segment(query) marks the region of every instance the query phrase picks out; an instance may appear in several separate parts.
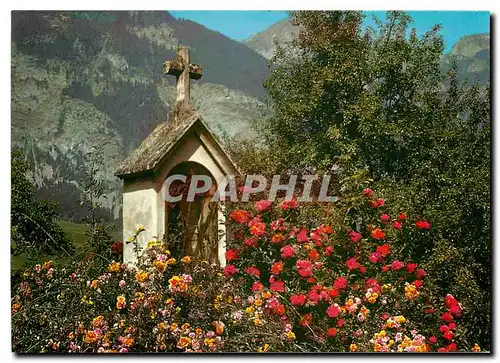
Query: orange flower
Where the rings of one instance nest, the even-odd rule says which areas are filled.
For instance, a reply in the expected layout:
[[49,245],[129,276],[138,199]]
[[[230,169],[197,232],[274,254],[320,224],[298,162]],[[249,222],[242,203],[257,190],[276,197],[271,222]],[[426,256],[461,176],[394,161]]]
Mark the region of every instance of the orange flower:
[[280,274],[283,270],[283,263],[281,262],[275,262],[271,268],[271,273],[275,275],[276,275]]
[[87,331],[86,336],[85,334],[84,342],[88,344],[92,344],[96,342],[98,339],[98,338],[97,334],[93,331]]
[[136,280],[139,282],[145,282],[149,278],[149,274],[147,272],[141,271],[136,274]]
[[385,232],[383,231],[379,228],[375,228],[371,233],[371,235],[374,239],[381,240],[385,239]]
[[111,272],[119,272],[121,265],[119,262],[113,262],[115,263],[111,263],[108,267],[108,271]]
[[167,268],[167,264],[166,263],[159,260],[155,260],[153,263],[153,265],[158,271],[163,273],[166,269]]
[[128,346],[126,347],[131,347],[134,343],[134,338],[132,337],[128,337],[124,339],[123,340],[123,345]]
[[251,216],[250,213],[244,210],[236,210],[230,214],[230,218],[231,218],[238,223],[242,224],[245,223],[249,221]]
[[121,310],[121,309],[125,308],[126,304],[126,300],[125,297],[121,296],[118,296],[117,299],[117,304],[116,302],[117,309]]
[[191,262],[191,257],[189,256],[184,256],[181,260],[182,263],[186,263],[187,264]]
[[180,337],[179,342],[178,340],[177,347],[180,349],[184,349],[190,345],[191,343],[191,338],[182,336],[184,337]]
[[16,303],[12,305],[12,312],[17,312],[21,307],[22,306],[18,303]]

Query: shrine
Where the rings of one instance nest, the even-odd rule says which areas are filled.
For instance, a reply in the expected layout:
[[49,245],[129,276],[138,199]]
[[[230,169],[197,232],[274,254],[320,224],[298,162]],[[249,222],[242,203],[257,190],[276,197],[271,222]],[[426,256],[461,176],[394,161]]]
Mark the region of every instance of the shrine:
[[[202,67],[190,63],[188,47],[180,47],[175,59],[164,62],[164,74],[176,76],[177,98],[176,103],[166,122],[160,123],[154,130],[121,165],[115,174],[123,181],[123,241],[127,241],[142,225],[146,230],[140,234],[136,242],[144,251],[149,241],[166,241],[173,255],[182,256],[188,255],[224,267],[226,243],[225,212],[223,202],[211,200],[218,186],[225,182],[227,177],[240,175],[238,169],[190,101],[190,79],[200,79],[202,75]],[[185,198],[183,187],[187,183],[164,183],[170,175],[185,175],[188,181],[192,175],[202,175],[212,179],[212,187],[206,192],[195,196],[194,200],[190,201]],[[123,262],[135,264],[138,258],[132,243],[124,243]],[[171,196],[174,190],[180,195],[179,201],[175,203],[167,202],[165,196],[168,191]]]

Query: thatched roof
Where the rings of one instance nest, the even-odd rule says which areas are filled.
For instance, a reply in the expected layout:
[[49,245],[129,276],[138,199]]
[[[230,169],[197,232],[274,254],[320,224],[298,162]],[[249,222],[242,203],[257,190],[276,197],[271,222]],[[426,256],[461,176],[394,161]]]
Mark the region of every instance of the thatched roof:
[[115,175],[123,179],[128,176],[151,173],[155,170],[177,143],[198,120],[213,138],[217,144],[237,170],[237,168],[202,119],[201,116],[191,103],[187,102],[177,102],[170,114],[167,121],[159,124],[149,136],[145,139],[142,142],[127,159],[122,162]]

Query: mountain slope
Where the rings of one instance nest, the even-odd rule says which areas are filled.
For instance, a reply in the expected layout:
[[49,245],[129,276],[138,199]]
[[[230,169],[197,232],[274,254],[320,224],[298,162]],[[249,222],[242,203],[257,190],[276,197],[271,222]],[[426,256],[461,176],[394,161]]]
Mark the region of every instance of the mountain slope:
[[286,19],[272,25],[263,31],[256,34],[244,41],[246,45],[260,54],[267,59],[270,59],[273,55],[276,49],[276,43],[282,43],[290,42],[298,32],[298,27],[291,24],[290,20]]
[[191,60],[204,68],[203,79],[192,82],[192,100],[216,134],[245,135],[252,133],[251,124],[261,119],[268,111],[261,100],[265,96],[262,84],[268,72],[266,59],[242,44],[190,21],[177,20],[167,12],[119,12],[12,12],[11,108],[12,112],[12,146],[24,148],[27,160],[34,166],[34,179],[40,188],[39,195],[60,201],[62,211],[67,217],[80,218],[85,210],[78,207],[79,182],[85,170],[84,159],[94,145],[103,145],[104,169],[101,176],[106,179],[106,198],[101,199],[107,213],[111,212],[113,218],[119,218],[121,199],[121,182],[113,176],[116,167],[154,128],[158,122],[164,121],[175,100],[175,78],[162,74],[162,62],[175,56],[179,44],[191,46]]

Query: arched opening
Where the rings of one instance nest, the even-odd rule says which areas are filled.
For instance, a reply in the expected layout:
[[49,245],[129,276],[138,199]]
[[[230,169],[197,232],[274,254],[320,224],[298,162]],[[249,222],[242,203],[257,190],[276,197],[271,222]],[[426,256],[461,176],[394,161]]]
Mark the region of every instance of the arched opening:
[[[217,189],[217,184],[212,174],[201,164],[194,162],[182,162],[174,167],[167,176],[176,175],[183,175],[187,177],[185,182],[178,180],[170,184],[168,192],[173,196],[181,196],[181,200],[176,203],[165,201],[165,233],[164,240],[168,245],[173,256],[177,259],[188,256],[198,260],[207,260],[209,263],[219,265],[218,250],[219,237],[218,232],[218,202],[212,202],[211,200]],[[192,175],[202,175],[207,176],[212,180],[211,187],[208,191],[196,194],[191,202],[187,200]],[[166,194],[166,185],[163,186]]]

